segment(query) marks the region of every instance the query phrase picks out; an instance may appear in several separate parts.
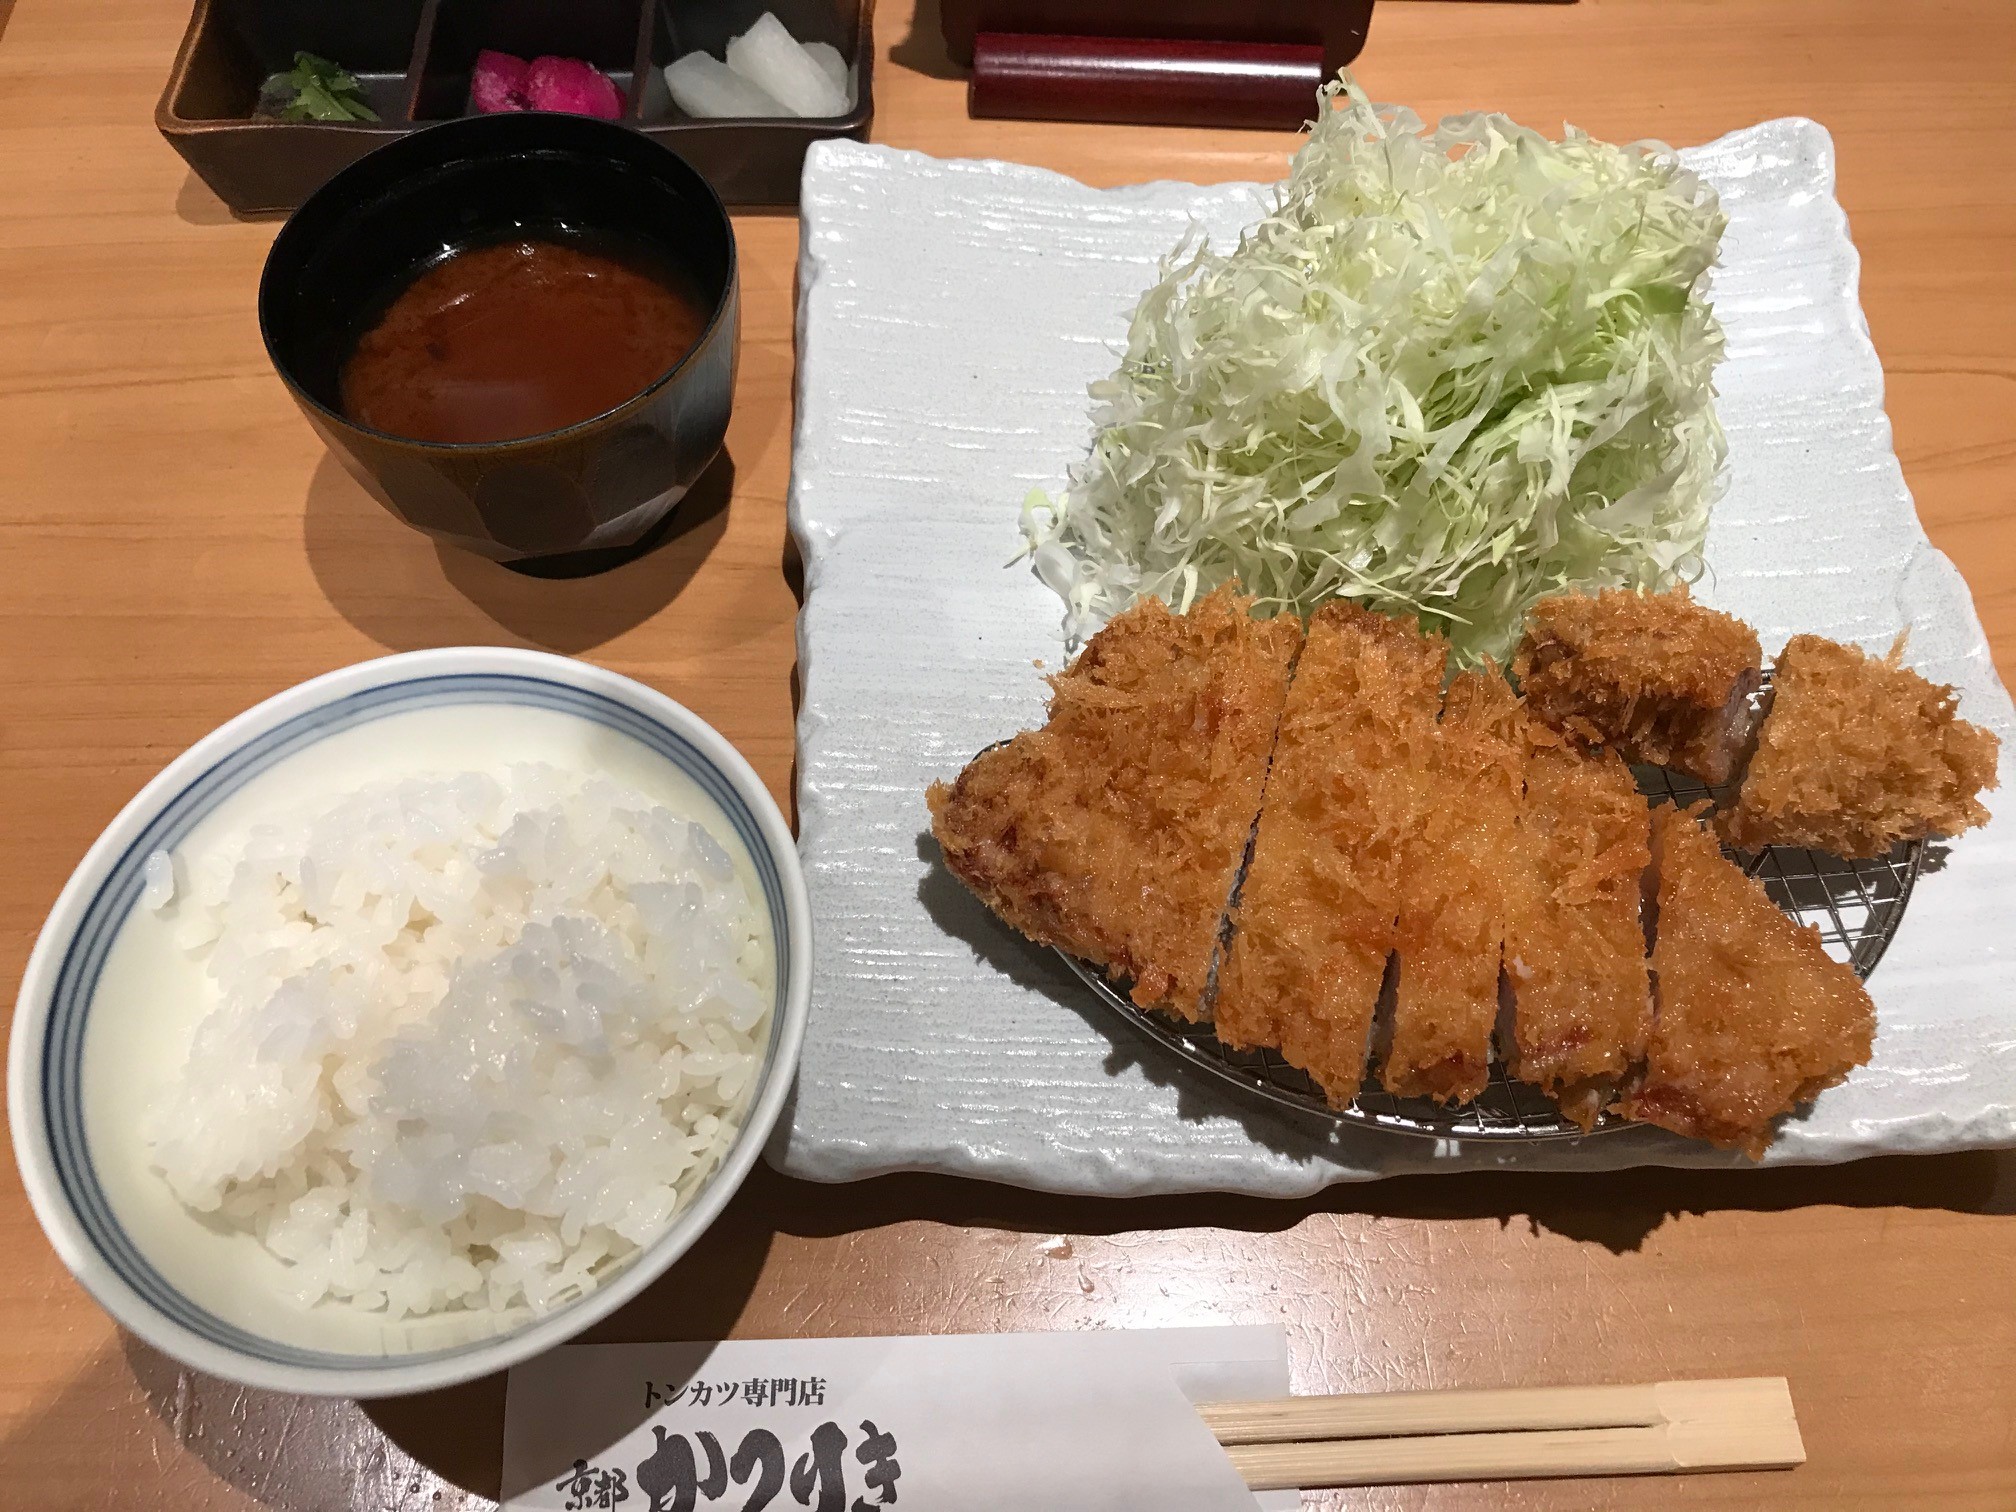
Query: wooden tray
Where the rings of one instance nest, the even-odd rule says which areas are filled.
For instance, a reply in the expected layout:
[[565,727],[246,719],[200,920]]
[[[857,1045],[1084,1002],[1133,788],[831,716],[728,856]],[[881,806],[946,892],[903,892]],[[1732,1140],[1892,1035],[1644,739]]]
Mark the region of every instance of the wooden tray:
[[[811,142],[834,137],[865,138],[872,115],[872,0],[368,0],[198,0],[156,113],[156,126],[203,180],[234,212],[249,215],[289,211],[333,174],[383,142],[464,113],[475,52],[488,47],[527,57],[545,54],[584,58],[609,74],[625,95],[624,121],[686,157],[730,205],[796,206],[802,159]],[[848,114],[830,119],[694,120],[671,104],[662,65],[696,47],[716,54],[768,9],[800,39],[836,46],[854,69],[855,104]],[[255,120],[252,115],[263,80],[292,66],[297,49],[326,57],[356,74],[381,122],[349,124]]]

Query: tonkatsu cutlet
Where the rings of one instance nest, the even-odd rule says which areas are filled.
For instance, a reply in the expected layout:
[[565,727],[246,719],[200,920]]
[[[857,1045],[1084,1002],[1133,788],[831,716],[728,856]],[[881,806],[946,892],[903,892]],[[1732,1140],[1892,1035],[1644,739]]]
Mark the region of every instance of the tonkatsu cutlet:
[[1235,913],[1233,935],[1214,1010],[1216,1037],[1235,1048],[1269,1045],[1309,1073],[1340,1106],[1357,1096],[1364,1075],[1370,1026],[1393,944],[1403,849],[1420,810],[1447,652],[1445,640],[1421,636],[1414,626],[1340,601],[1322,607],[1312,619],[1285,708],[1250,865]]
[[1773,670],[1773,700],[1736,804],[1719,821],[1725,839],[1747,850],[1769,845],[1805,846],[1846,858],[1878,857],[1900,840],[1955,835],[1988,819],[1978,793],[1997,784],[1998,737],[1957,717],[1957,693],[1901,665],[1902,640],[1883,659],[1811,634],[1790,639]]
[[1540,745],[1528,757],[1517,839],[1508,869],[1505,971],[1515,1001],[1508,1068],[1514,1076],[1542,1087],[1571,1121],[1590,1129],[1644,1049],[1650,1019],[1640,885],[1649,860],[1649,814],[1626,765],[1612,750],[1585,756],[1564,748]]
[[1102,966],[1117,980],[1129,981],[1135,1002],[1198,1017],[1224,913],[1260,805],[1262,785],[1301,631],[1293,615],[1262,622],[1249,617],[1250,601],[1227,586],[1179,616],[1151,598],[1119,615],[1092,639],[1069,669],[1053,679],[1048,723],[972,760],[953,785],[935,784],[928,795],[934,830],[949,868],[999,916],[1031,938]]
[[1852,969],[1828,956],[1817,931],[1792,920],[1770,901],[1761,885],[1728,861],[1690,813],[1662,805],[1653,817],[1657,881],[1656,941],[1652,958],[1657,1008],[1644,1073],[1620,1104],[1628,1116],[1758,1157],[1770,1141],[1772,1120],[1842,1079],[1870,1056],[1874,1027],[1874,1006]]
[[1761,650],[1755,630],[1735,618],[1695,603],[1684,586],[1652,595],[1621,588],[1590,596],[1571,594],[1540,601],[1532,610],[1513,667],[1529,712],[1576,745],[1612,747],[1627,761],[1673,767],[1714,785],[1729,781],[1739,764],[1752,727],[1749,700],[1761,680]]
[[1398,966],[1391,1039],[1381,1067],[1382,1085],[1397,1096],[1430,1096],[1444,1103],[1474,1100],[1487,1086],[1492,1033],[1498,1009],[1506,855],[1514,848],[1525,752],[1525,726],[1518,700],[1496,668],[1461,673],[1448,687],[1431,749],[1422,820],[1408,845],[1402,870],[1396,940]]

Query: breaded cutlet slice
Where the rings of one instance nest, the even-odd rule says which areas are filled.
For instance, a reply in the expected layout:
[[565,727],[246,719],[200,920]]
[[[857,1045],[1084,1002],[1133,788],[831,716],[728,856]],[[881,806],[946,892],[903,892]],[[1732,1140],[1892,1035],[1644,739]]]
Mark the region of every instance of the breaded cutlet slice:
[[928,795],[934,830],[949,869],[1005,921],[1031,938],[1103,967],[1116,980],[1130,982],[1134,1002],[1197,1018],[1227,903],[1252,830],[1301,629],[1293,616],[1256,622],[1248,600],[1226,586],[1179,616],[1153,598],[1134,605],[1101,630],[1066,671],[1053,679],[1048,723],[972,760],[952,785],[934,784]]
[[1653,826],[1657,876],[1656,938],[1652,958],[1657,1012],[1642,1076],[1620,1103],[1624,1114],[1682,1134],[1759,1156],[1770,1141],[1772,1120],[1842,1079],[1870,1057],[1874,1028],[1874,1005],[1852,969],[1828,956],[1817,931],[1786,916],[1759,885],[1728,860],[1692,814],[1667,805],[1654,810]]
[[1251,860],[1234,914],[1234,929],[1212,1017],[1218,1039],[1234,1048],[1271,1047],[1305,1069],[1340,1106],[1358,1095],[1364,1075],[1371,1024],[1394,939],[1403,851],[1420,810],[1447,652],[1446,641],[1421,635],[1413,625],[1340,601],[1325,606],[1313,616],[1284,711]]
[[1396,938],[1398,965],[1391,1038],[1380,1068],[1383,1086],[1397,1096],[1430,1096],[1444,1103],[1472,1101],[1487,1085],[1492,1034],[1498,1009],[1506,856],[1514,847],[1525,756],[1525,724],[1518,698],[1496,668],[1461,673],[1448,687],[1432,744],[1424,813],[1407,849],[1402,870]]
[[1649,860],[1649,811],[1621,757],[1608,750],[1587,756],[1559,746],[1536,745],[1528,755],[1517,840],[1508,861],[1505,972],[1514,1001],[1508,1067],[1514,1076],[1542,1087],[1567,1117],[1587,1130],[1643,1053],[1651,1021],[1640,888]]
[[1761,681],[1761,651],[1756,631],[1739,620],[1694,602],[1685,586],[1652,595],[1621,588],[1590,596],[1570,594],[1539,601],[1532,610],[1513,667],[1529,712],[1573,743],[1614,748],[1626,761],[1671,767],[1716,785],[1730,780],[1739,764],[1753,725],[1749,700]]
[[1901,665],[1903,639],[1882,659],[1825,638],[1801,634],[1790,639],[1773,670],[1773,700],[1736,803],[1718,822],[1725,839],[1743,849],[1782,845],[1810,847],[1849,859],[1879,856],[1900,840],[1954,835],[1985,822],[1989,815],[1977,795],[1997,784],[1998,739],[1993,733],[1957,718],[1958,694]]

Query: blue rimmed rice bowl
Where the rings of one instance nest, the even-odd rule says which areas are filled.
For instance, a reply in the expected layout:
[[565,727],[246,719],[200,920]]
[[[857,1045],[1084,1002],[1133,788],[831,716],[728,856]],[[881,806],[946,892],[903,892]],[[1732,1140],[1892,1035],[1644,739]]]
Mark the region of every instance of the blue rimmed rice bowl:
[[[230,721],[175,760],[124,809],[91,848],[59,896],[30,958],[17,1004],[8,1063],[11,1131],[26,1188],[40,1222],[67,1267],[118,1322],[166,1353],[208,1372],[273,1390],[362,1397],[432,1389],[497,1371],[571,1337],[640,1292],[686,1251],[723,1208],[758,1157],[791,1087],[809,1000],[809,911],[794,843],[785,820],[755,772],[721,735],[674,701],[626,677],[560,657],[498,647],[410,652],[341,669],[288,690]],[[342,1303],[304,1304],[288,1294],[284,1262],[249,1234],[184,1206],[148,1162],[141,1111],[190,1036],[196,997],[164,986],[194,969],[177,961],[166,930],[141,929],[152,856],[197,844],[244,812],[254,796],[307,799],[381,765],[386,773],[457,768],[456,752],[480,749],[488,759],[572,764],[645,790],[676,791],[693,811],[710,814],[769,932],[775,996],[755,1034],[763,1049],[733,1142],[669,1224],[577,1298],[535,1311],[452,1309],[399,1319]]]

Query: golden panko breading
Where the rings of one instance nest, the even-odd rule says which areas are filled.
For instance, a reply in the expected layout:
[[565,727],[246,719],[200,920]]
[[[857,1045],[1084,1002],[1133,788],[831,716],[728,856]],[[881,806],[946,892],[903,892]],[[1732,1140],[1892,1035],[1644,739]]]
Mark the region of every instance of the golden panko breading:
[[1789,640],[1773,671],[1773,701],[1736,804],[1719,821],[1726,840],[1745,849],[1782,845],[1810,847],[1850,859],[1880,856],[1899,840],[1954,835],[1985,822],[1988,815],[1977,794],[1996,785],[1998,737],[1956,717],[1957,693],[1901,665],[1902,642],[1883,659],[1817,636],[1800,635]]
[[1627,767],[1613,751],[1584,756],[1564,748],[1539,746],[1528,757],[1517,844],[1508,860],[1505,971],[1515,999],[1509,1068],[1515,1076],[1542,1087],[1570,1120],[1590,1128],[1644,1050],[1650,1017],[1641,898],[1642,879],[1649,860],[1649,813]]
[[1433,1096],[1444,1103],[1474,1100],[1488,1083],[1492,1031],[1497,1016],[1506,857],[1514,845],[1525,757],[1525,726],[1517,698],[1496,668],[1462,673],[1448,687],[1431,751],[1425,811],[1405,854],[1396,937],[1398,968],[1391,1041],[1381,1067],[1382,1085],[1396,1096]]
[[1827,955],[1817,931],[1792,920],[1769,899],[1761,885],[1731,864],[1691,814],[1663,805],[1653,819],[1658,878],[1655,949],[1652,958],[1657,1006],[1643,1077],[1621,1102],[1623,1113],[1680,1134],[1759,1155],[1770,1142],[1772,1120],[1842,1079],[1871,1055],[1875,1007],[1852,969]]
[[1307,1070],[1340,1106],[1355,1097],[1362,1085],[1371,1023],[1394,938],[1403,850],[1419,813],[1447,652],[1445,640],[1421,636],[1413,626],[1344,602],[1333,602],[1314,615],[1285,708],[1251,862],[1235,913],[1234,932],[1213,1015],[1217,1037],[1232,1047],[1277,1046],[1288,1061]]
[[1513,666],[1530,713],[1577,745],[1613,747],[1626,761],[1673,767],[1716,785],[1733,777],[1752,727],[1749,699],[1761,679],[1761,650],[1755,630],[1735,618],[1695,603],[1684,586],[1654,595],[1619,588],[1591,596],[1569,594],[1535,604]]
[[928,794],[934,830],[949,868],[1003,919],[1030,937],[1104,967],[1117,980],[1131,981],[1134,1001],[1197,1018],[1228,898],[1251,832],[1301,630],[1293,615],[1262,622],[1249,617],[1250,601],[1227,587],[1178,616],[1152,598],[1125,611],[1094,637],[1069,669],[1053,679],[1049,722],[970,762],[953,785],[935,784]]

